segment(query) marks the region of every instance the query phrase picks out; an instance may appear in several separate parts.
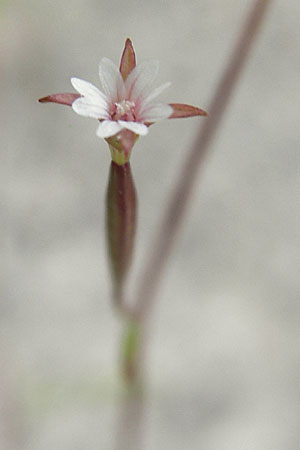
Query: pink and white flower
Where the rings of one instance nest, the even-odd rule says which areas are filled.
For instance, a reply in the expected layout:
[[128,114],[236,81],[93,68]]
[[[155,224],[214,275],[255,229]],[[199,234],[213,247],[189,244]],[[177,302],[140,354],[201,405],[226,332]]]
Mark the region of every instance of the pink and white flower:
[[102,91],[92,84],[79,78],[71,77],[71,82],[78,94],[66,93],[49,95],[38,100],[43,103],[51,102],[69,105],[78,115],[94,118],[100,121],[96,134],[107,141],[110,147],[113,159],[116,163],[121,165],[129,160],[132,147],[139,136],[147,135],[149,126],[158,121],[169,118],[179,118],[208,115],[204,110],[190,105],[159,103],[156,99],[171,83],[166,83],[157,88],[153,89],[152,84],[158,73],[158,64],[157,60],[147,61],[136,65],[135,53],[131,41],[127,38],[124,49],[119,69],[110,59],[104,57],[99,63],[99,75],[102,86]]
[[156,97],[171,84],[169,82],[156,89],[151,91],[152,84],[158,72],[158,61],[147,61],[136,66],[124,81],[119,70],[115,64],[107,58],[103,58],[99,65],[99,75],[103,90],[101,91],[90,83],[77,78],[71,78],[71,83],[81,96],[72,103],[72,107],[75,112],[80,115],[94,118],[102,120],[96,132],[99,137],[106,138],[113,136],[125,129],[129,130],[138,135],[145,135],[149,132],[147,124],[159,121],[170,117],[173,111],[170,105],[156,102]]

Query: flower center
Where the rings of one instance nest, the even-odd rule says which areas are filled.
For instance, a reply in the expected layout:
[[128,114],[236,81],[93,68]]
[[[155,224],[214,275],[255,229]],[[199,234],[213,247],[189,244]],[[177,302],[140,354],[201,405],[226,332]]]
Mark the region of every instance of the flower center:
[[115,120],[135,121],[135,116],[134,112],[135,106],[134,102],[127,100],[121,100],[123,101],[114,103],[113,108],[112,115],[112,119]]

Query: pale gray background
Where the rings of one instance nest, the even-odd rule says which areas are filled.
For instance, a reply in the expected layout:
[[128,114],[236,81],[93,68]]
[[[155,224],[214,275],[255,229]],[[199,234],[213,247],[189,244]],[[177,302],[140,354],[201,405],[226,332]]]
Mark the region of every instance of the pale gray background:
[[[1,172],[1,206],[4,232],[2,272],[0,373],[1,409],[0,448],[4,450],[111,450],[119,401],[117,366],[120,326],[110,306],[110,282],[106,262],[104,234],[104,200],[110,157],[106,144],[94,135],[98,122],[77,116],[68,107],[38,104],[36,99],[49,93],[72,91],[69,76],[78,76],[97,84],[97,65],[103,55],[118,63],[126,36],[132,37],[139,61],[154,57],[161,61],[158,84],[171,80],[173,85],[164,96],[166,101],[185,102],[207,108],[251,1],[233,0],[167,0],[163,1],[105,0],[9,0],[0,2]],[[149,365],[149,396],[146,420],[146,450],[300,450],[300,387],[299,228],[300,166],[299,139],[300,9],[299,0],[274,1],[231,103],[202,175],[183,231],[164,279],[152,327],[153,338]],[[138,242],[131,283],[131,291],[164,206],[172,191],[178,171],[202,119],[158,123],[133,149],[132,166],[140,201]]]

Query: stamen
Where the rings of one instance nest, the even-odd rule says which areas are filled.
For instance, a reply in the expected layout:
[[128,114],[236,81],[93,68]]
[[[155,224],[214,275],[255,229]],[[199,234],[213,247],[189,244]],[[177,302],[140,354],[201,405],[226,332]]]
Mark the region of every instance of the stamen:
[[127,100],[123,100],[119,103],[115,103],[117,110],[117,114],[122,116],[126,114],[131,112],[131,109],[135,106],[134,102]]
[[129,100],[122,100],[121,102],[117,102],[114,104],[115,108],[115,113],[114,120],[117,120],[121,118],[124,118],[124,120],[133,120],[134,116],[134,113],[135,103]]

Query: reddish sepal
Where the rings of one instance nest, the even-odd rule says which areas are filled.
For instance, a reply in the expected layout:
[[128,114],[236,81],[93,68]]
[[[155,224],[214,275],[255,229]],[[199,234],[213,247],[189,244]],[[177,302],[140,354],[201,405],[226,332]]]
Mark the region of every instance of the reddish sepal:
[[41,103],[46,103],[50,102],[55,103],[71,106],[74,101],[81,96],[79,95],[81,94],[69,93],[59,93],[57,94],[53,94],[39,99],[40,104]]
[[192,106],[190,105],[174,103],[168,104],[173,108],[173,112],[169,118],[169,119],[180,118],[186,118],[196,116],[208,116],[207,112],[197,107]]
[[131,71],[135,68],[136,64],[136,61],[135,54],[131,40],[127,38],[124,49],[122,55],[119,69],[123,79],[125,81]]

